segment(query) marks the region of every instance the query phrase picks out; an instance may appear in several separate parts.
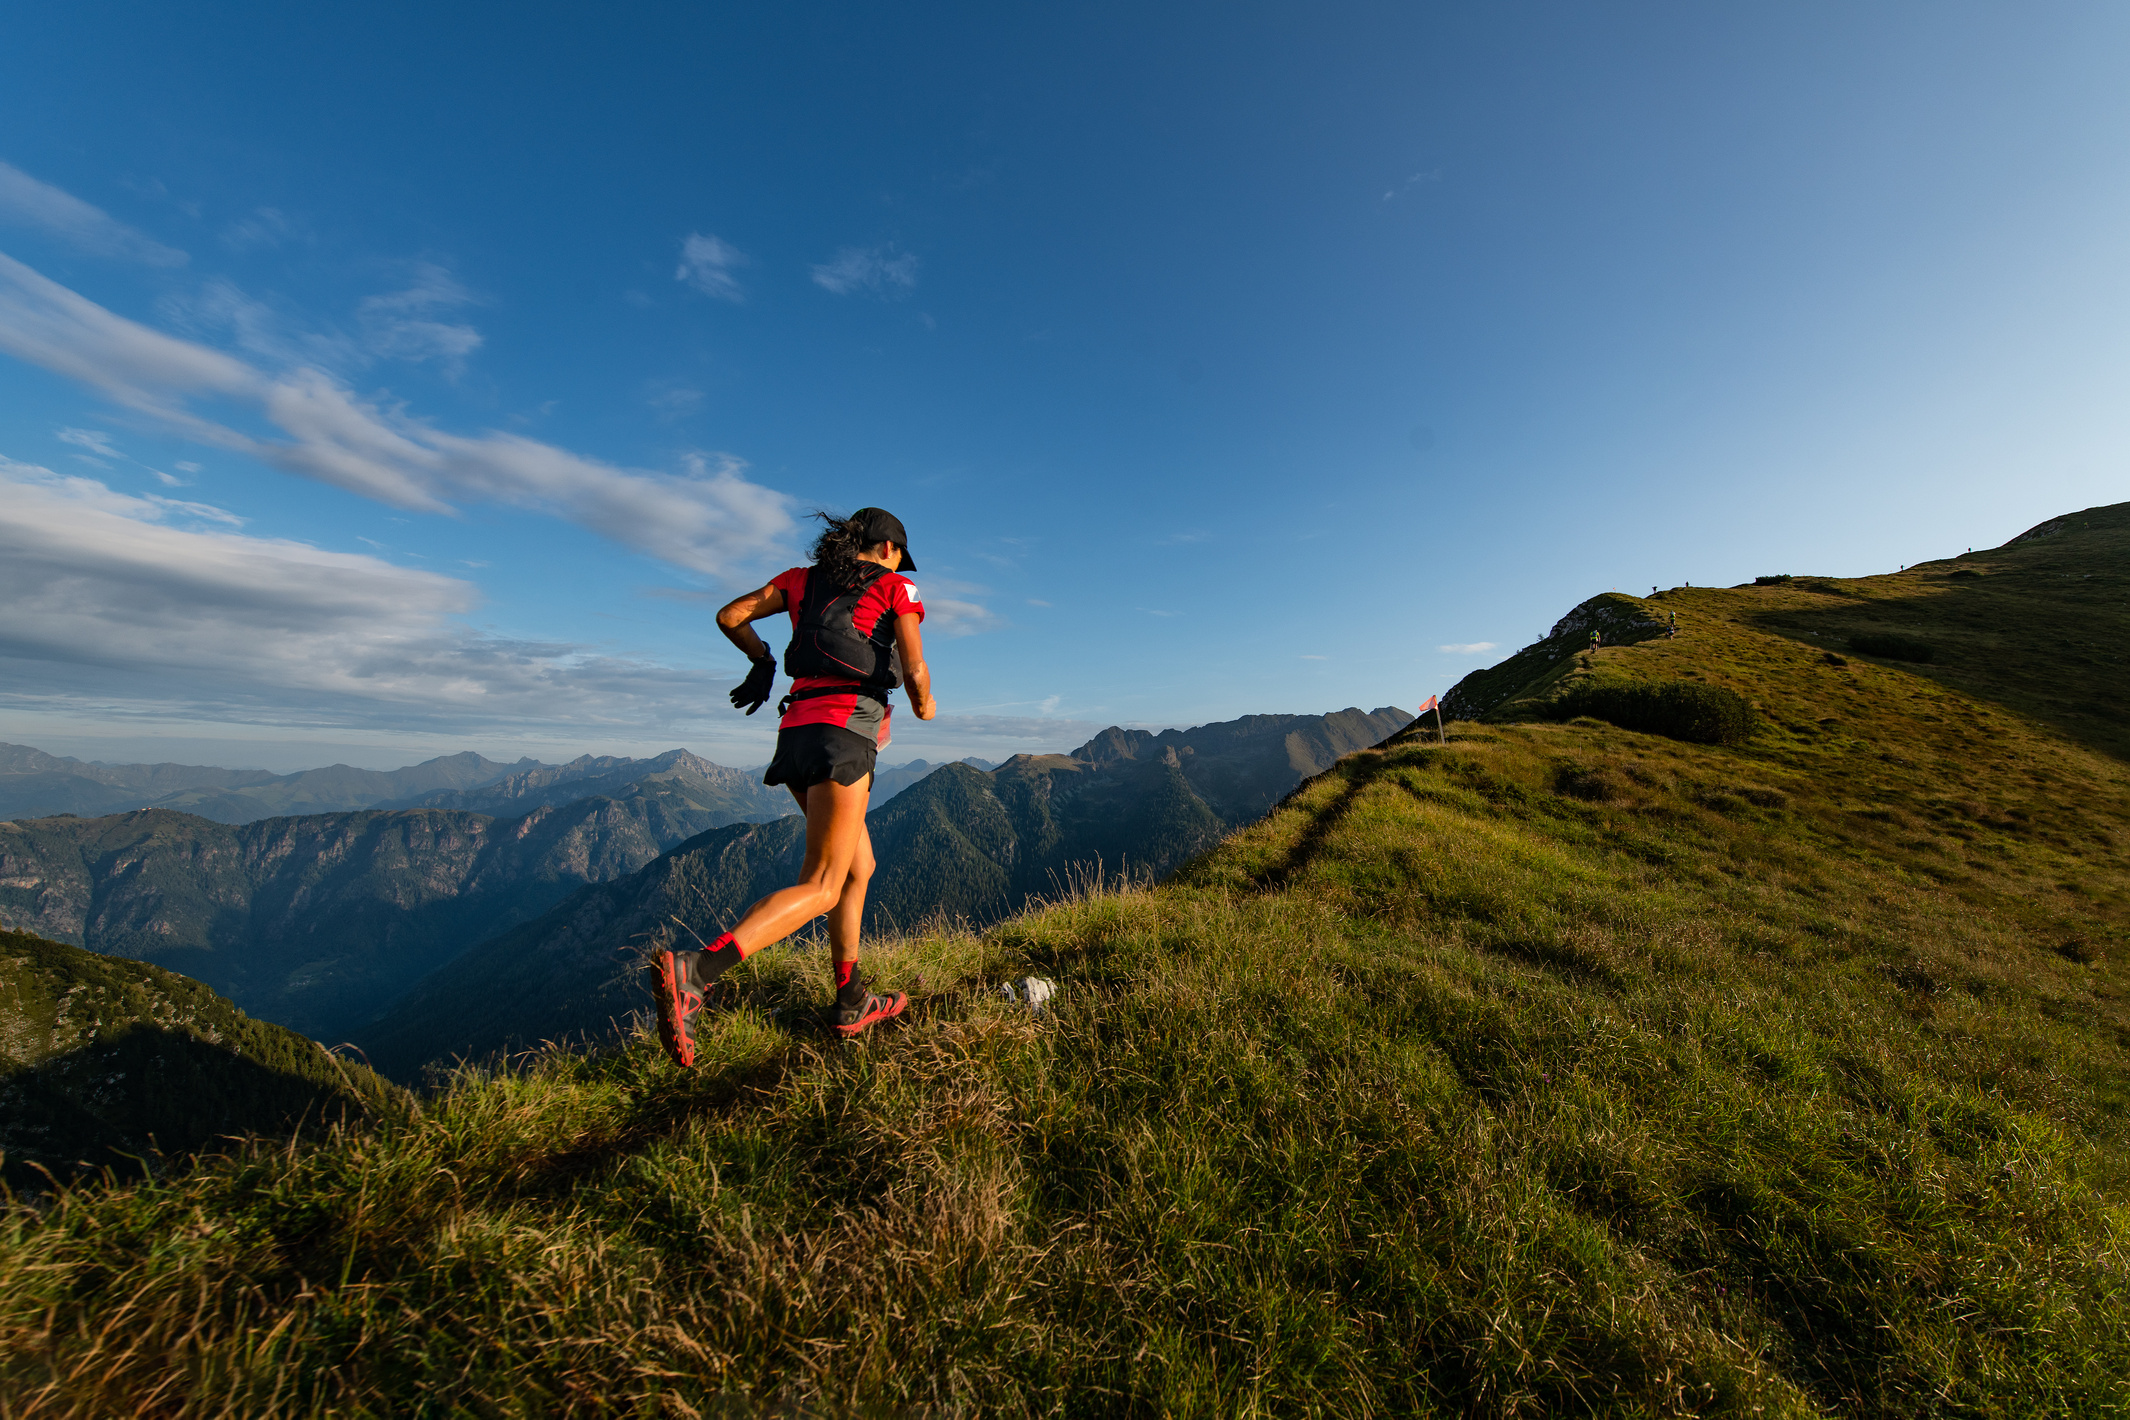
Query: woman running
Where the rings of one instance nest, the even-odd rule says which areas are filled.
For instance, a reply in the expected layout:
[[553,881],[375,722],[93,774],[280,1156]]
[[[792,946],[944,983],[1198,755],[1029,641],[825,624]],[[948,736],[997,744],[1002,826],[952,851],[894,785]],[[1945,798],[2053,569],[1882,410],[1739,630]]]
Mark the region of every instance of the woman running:
[[868,507],[841,521],[818,513],[826,526],[813,547],[813,566],[793,568],[726,605],[716,616],[721,630],[754,664],[744,683],[731,693],[732,703],[750,715],[770,698],[777,661],[749,623],[787,612],[794,628],[785,660],[794,685],[783,701],[776,750],[763,782],[787,786],[806,816],[806,851],[799,883],[753,903],[739,924],[700,951],[659,951],[651,966],[662,1044],[682,1067],[693,1067],[692,1020],[710,986],[739,961],[826,913],[837,989],[832,1025],[845,1038],[903,1012],[905,993],[869,994],[858,971],[860,922],[874,859],[865,819],[878,749],[889,742],[889,691],[906,681],[912,709],[921,721],[937,715],[919,633],[924,614],[917,587],[898,573],[913,569],[903,524],[884,510]]

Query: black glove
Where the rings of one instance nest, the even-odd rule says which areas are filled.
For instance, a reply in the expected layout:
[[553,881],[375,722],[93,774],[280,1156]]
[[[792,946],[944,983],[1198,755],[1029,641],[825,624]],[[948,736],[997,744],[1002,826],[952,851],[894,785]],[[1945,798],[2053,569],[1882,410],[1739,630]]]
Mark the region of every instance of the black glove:
[[764,656],[753,660],[751,669],[745,680],[729,694],[734,708],[743,709],[750,717],[770,698],[776,670],[776,659],[772,656]]

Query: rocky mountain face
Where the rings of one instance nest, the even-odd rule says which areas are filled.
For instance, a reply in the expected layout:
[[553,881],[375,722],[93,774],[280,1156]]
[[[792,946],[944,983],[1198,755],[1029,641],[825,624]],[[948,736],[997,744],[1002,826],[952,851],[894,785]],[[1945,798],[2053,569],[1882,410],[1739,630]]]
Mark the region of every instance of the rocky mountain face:
[[225,1136],[258,1133],[284,1136],[289,1129],[412,1107],[410,1098],[359,1063],[330,1054],[316,1043],[280,1026],[254,1020],[198,982],[151,965],[94,953],[21,932],[0,932],[0,1149],[9,1186],[33,1189],[54,1176],[108,1166],[127,1172],[159,1153],[170,1159],[212,1147]]
[[[1092,873],[1162,876],[1348,753],[1380,743],[1412,720],[1408,713],[1387,707],[1319,716],[1259,716],[1158,735],[1112,728],[1069,755],[1018,756],[989,774],[965,763],[942,766],[868,816],[878,867],[868,895],[867,930],[910,930],[936,917],[988,924],[1021,909],[1031,898],[1061,894]],[[606,1031],[646,1003],[635,971],[643,945],[678,919],[706,939],[733,921],[756,899],[794,880],[804,853],[804,822],[795,816],[767,824],[726,826],[692,839],[629,877],[584,888],[551,910],[441,968],[354,1038],[387,1075],[412,1080],[426,1061]]]
[[68,816],[0,823],[0,921],[108,954],[155,962],[206,982],[255,1014],[334,1041],[459,951],[540,913],[582,885],[628,875],[676,844],[735,817],[731,809],[707,806],[684,777],[651,777],[618,797],[589,797],[504,818],[458,810],[422,809],[272,818],[235,826],[158,808],[91,819]]

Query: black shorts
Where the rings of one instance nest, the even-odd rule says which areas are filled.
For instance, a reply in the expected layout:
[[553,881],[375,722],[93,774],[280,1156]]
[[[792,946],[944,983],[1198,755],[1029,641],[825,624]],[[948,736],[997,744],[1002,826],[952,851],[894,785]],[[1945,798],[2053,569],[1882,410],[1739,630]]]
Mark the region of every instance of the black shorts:
[[802,791],[820,783],[831,781],[847,787],[856,784],[874,772],[878,748],[869,738],[850,730],[824,724],[808,724],[779,730],[774,756],[765,773],[764,785],[784,785]]

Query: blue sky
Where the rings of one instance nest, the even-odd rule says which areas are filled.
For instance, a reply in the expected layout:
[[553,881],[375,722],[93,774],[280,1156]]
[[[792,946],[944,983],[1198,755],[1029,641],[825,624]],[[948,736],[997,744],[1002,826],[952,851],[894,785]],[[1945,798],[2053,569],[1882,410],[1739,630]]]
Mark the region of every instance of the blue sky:
[[1248,713],[1414,703],[1532,638],[1586,595],[1795,570],[1858,575],[2001,540],[2057,512],[2130,497],[2130,87],[2121,83],[2130,12],[2113,5],[731,7],[81,6],[11,16],[0,92],[0,738],[94,758],[387,766],[470,747],[503,758],[687,747],[732,764],[765,760],[774,726],[724,708],[740,667],[710,621],[718,602],[798,559],[808,509],[886,505],[911,528],[943,716],[901,723],[888,759],[1066,749],[1103,724],[1186,725]]

